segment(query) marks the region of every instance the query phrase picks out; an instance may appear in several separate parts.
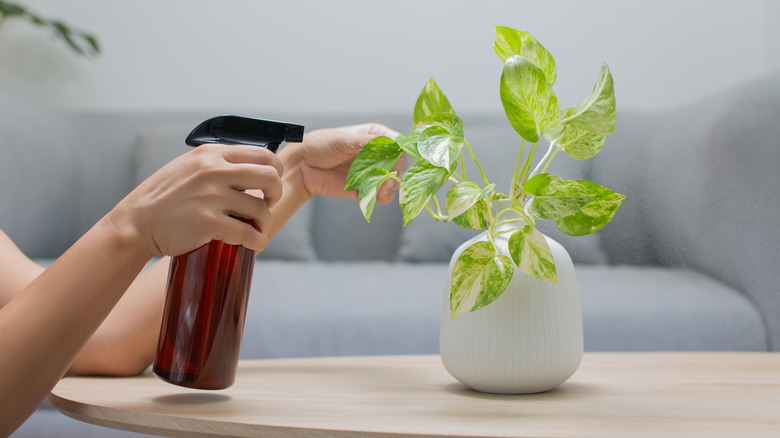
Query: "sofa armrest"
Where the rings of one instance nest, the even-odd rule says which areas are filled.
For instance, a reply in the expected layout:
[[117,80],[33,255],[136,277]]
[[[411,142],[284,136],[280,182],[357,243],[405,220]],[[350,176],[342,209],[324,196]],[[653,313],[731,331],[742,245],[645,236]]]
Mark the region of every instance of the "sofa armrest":
[[634,139],[624,134],[622,139],[636,144],[613,145],[614,148],[629,148],[617,154],[624,158],[621,164],[630,166],[619,170],[609,168],[611,162],[596,162],[596,173],[611,173],[617,191],[624,184],[635,191],[626,195],[635,199],[634,219],[641,222],[641,234],[650,258],[663,265],[692,267],[740,290],[751,299],[762,314],[769,335],[768,344],[772,350],[780,350],[780,275],[778,249],[780,242],[780,170],[780,73],[733,88],[726,92],[665,115],[647,116],[644,125],[633,133]]

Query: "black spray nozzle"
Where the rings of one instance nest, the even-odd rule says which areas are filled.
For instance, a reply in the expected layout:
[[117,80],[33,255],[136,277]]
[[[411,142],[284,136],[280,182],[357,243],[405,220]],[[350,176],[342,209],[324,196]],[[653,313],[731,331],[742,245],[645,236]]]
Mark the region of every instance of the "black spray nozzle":
[[275,153],[282,141],[293,142],[303,142],[304,127],[300,125],[282,122],[227,115],[210,118],[201,123],[187,136],[186,145],[197,146],[207,143],[240,144],[253,145],[265,147]]

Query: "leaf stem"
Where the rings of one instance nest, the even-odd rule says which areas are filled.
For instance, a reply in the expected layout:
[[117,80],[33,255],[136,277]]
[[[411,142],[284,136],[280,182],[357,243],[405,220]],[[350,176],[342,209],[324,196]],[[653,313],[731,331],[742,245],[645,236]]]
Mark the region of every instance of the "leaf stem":
[[525,140],[521,138],[521,142],[517,156],[510,187],[509,193],[514,197],[515,192],[515,188],[518,182],[522,175],[519,175],[520,165],[523,153]]
[[486,186],[490,184],[481,165],[479,163],[468,141],[465,142],[465,143],[471,157],[478,169]]
[[431,205],[427,204],[426,203],[425,208],[429,213],[434,220],[439,221],[446,221],[448,218],[441,215],[437,215],[430,206]]
[[521,187],[520,191],[515,195],[515,188],[513,187],[512,195],[514,199],[519,199],[522,192],[522,186],[524,186],[528,179],[528,173],[530,169],[533,157],[535,156],[536,149],[537,147],[537,143],[533,143],[528,155],[521,169],[520,173],[522,177],[519,182],[519,186]]
[[499,232],[495,234],[496,237],[504,234],[512,233],[518,230],[519,230],[519,226],[518,228],[512,228],[505,230]]
[[549,159],[542,170],[542,174],[546,172],[547,168],[551,162],[555,157],[557,153],[562,149],[560,148],[556,148],[552,155],[551,155]]
[[434,194],[431,198],[432,199],[436,209],[437,216],[440,217],[444,217],[445,219],[443,220],[446,220],[446,216],[444,216],[441,212],[441,208],[439,203],[438,200]]
[[460,158],[460,163],[462,175],[462,180],[465,181],[466,179],[465,167],[464,160],[464,156],[461,149]]
[[553,152],[555,145],[555,141],[551,142],[549,147],[547,151],[535,168],[529,175],[529,179],[536,175],[542,168],[542,166],[551,156]]
[[510,219],[498,222],[496,224],[497,227],[504,226],[502,225],[507,225],[513,223],[521,222],[525,222],[525,219],[521,218],[516,218],[514,219]]

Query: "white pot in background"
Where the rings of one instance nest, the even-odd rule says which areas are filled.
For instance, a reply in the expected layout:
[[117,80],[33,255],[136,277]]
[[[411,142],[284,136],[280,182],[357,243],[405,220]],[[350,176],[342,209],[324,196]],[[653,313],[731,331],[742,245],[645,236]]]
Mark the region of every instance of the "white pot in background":
[[[568,253],[558,242],[546,237],[555,261],[559,284],[537,279],[526,274],[515,266],[514,274],[507,288],[498,299],[481,309],[464,314],[451,321],[449,297],[452,269],[459,254],[475,241],[487,239],[485,232],[458,247],[451,261],[443,300],[440,339],[440,353],[444,366],[453,377],[474,390],[491,393],[516,394],[549,391],[565,381],[578,369],[583,353],[583,331],[579,292],[573,264]],[[509,233],[495,237],[500,253],[509,254],[506,248]]]

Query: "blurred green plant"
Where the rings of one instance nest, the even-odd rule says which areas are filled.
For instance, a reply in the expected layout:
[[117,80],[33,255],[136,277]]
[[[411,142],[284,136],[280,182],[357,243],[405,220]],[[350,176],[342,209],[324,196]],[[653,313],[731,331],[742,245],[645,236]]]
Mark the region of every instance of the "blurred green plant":
[[19,19],[27,21],[35,26],[51,33],[54,38],[62,41],[77,55],[88,57],[95,56],[100,53],[100,47],[97,38],[91,34],[72,27],[59,20],[53,19],[46,19],[32,12],[27,8],[19,4],[0,0],[0,28],[8,19]]

